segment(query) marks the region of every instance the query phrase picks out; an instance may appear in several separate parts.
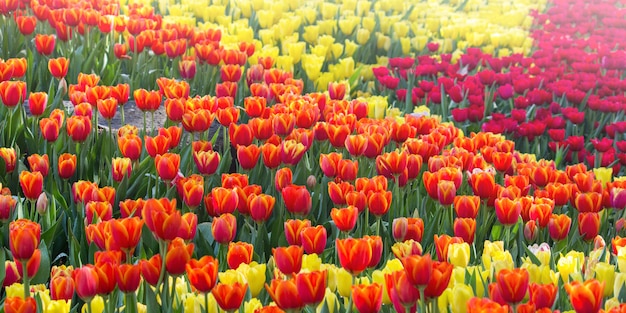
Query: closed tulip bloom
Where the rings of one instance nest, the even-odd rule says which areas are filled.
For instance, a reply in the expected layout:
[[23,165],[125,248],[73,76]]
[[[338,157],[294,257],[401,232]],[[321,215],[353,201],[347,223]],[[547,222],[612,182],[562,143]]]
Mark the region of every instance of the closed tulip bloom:
[[544,284],[542,285],[533,283],[529,285],[530,301],[535,305],[536,309],[551,308],[553,305],[557,295],[557,287],[553,284]]
[[217,152],[211,151],[198,151],[193,153],[194,161],[198,170],[199,174],[208,176],[214,174],[219,166],[220,162],[220,156]]
[[236,235],[237,229],[237,221],[235,216],[229,213],[227,213],[214,218],[211,227],[212,232],[213,236],[218,243],[222,244],[226,244],[234,240]]
[[300,234],[304,228],[311,226],[311,221],[307,220],[290,219],[284,222],[284,231],[286,238],[287,242],[291,245],[298,245],[298,246],[302,245],[301,238]]
[[312,201],[311,196],[309,192],[305,186],[292,185],[284,187],[281,192],[282,194],[286,209],[293,214],[304,216],[308,215],[311,209],[312,205]]
[[142,214],[143,219],[148,228],[159,240],[170,241],[178,236],[178,231],[180,227],[182,218],[180,213],[176,208],[176,199],[170,200],[163,198],[161,199],[150,199],[146,200]]
[[273,251],[274,259],[277,267],[283,274],[291,276],[296,274],[300,272],[302,265],[302,258],[304,251],[302,247],[293,245],[288,247],[282,247],[274,248]]
[[259,223],[267,221],[270,217],[273,211],[276,199],[270,195],[262,194],[257,195],[253,194],[248,197],[247,202],[251,217],[255,222]]
[[475,297],[470,299],[470,300],[467,304],[467,313],[480,313],[485,312],[502,313],[506,313],[510,312],[509,307],[505,305],[502,305],[488,298],[481,298]]
[[501,269],[496,278],[497,286],[503,299],[507,302],[512,304],[521,302],[524,298],[528,289],[529,281],[529,272],[525,269]]
[[372,256],[368,265],[368,268],[372,268],[377,266],[382,256],[383,248],[383,244],[382,239],[380,236],[376,236],[372,235],[372,236],[367,235],[362,237],[362,239],[367,241],[370,245],[372,252]]
[[111,172],[113,180],[119,183],[123,180],[124,177],[130,177],[132,169],[131,159],[127,158],[113,158],[111,165]]
[[189,110],[184,113],[182,117],[183,126],[186,131],[194,133],[195,132],[203,132],[209,129],[214,117],[209,110],[202,109],[192,110],[194,111]]
[[27,158],[31,171],[36,172],[40,172],[44,178],[47,177],[49,170],[49,161],[47,153],[42,156],[41,156],[37,154],[33,154]]
[[237,124],[233,123],[229,125],[229,138],[232,145],[236,147],[238,145],[248,146],[248,145],[252,144],[254,137],[253,131],[251,127],[247,124]]
[[33,313],[37,312],[37,303],[34,297],[30,297],[24,299],[21,297],[6,297],[4,304],[4,311],[7,313]]
[[60,131],[60,126],[57,122],[56,120],[49,118],[42,118],[39,122],[40,129],[42,137],[48,142],[52,142],[56,141],[59,135]]
[[171,153],[167,153],[163,155],[157,155],[155,158],[155,164],[159,177],[163,180],[167,182],[171,181],[177,177],[179,171],[180,163],[180,155]]
[[118,101],[114,98],[107,98],[105,99],[98,99],[97,101],[97,105],[98,111],[104,119],[110,120],[114,117],[117,111]]
[[520,202],[517,200],[512,200],[508,198],[499,198],[495,200],[495,208],[496,214],[498,221],[504,225],[512,225],[516,223],[519,219],[522,207]]
[[253,144],[248,146],[237,146],[237,158],[243,170],[250,170],[254,168],[257,164],[261,153],[261,148]]
[[341,209],[333,208],[330,214],[333,221],[336,227],[341,231],[346,232],[350,232],[355,227],[358,217],[358,209],[354,206],[350,206]]
[[117,279],[119,289],[124,293],[130,293],[135,292],[138,288],[141,281],[141,266],[138,264],[122,264],[116,268],[116,281]]
[[390,208],[392,199],[392,193],[389,191],[383,191],[379,192],[370,193],[368,197],[367,205],[369,212],[376,216],[380,217],[386,214]]
[[72,274],[72,278],[73,277],[77,295],[84,301],[87,302],[91,301],[97,294],[97,287],[99,278],[97,273],[94,267],[89,265],[79,268],[75,269]]
[[403,242],[410,239],[419,242],[421,242],[424,230],[424,221],[420,218],[405,218],[401,217],[393,220],[392,225],[392,233],[394,240],[399,242]]
[[602,194],[597,192],[587,192],[585,193],[580,193],[576,196],[574,201],[574,205],[579,212],[594,212],[596,213],[602,211]]
[[12,216],[17,202],[11,195],[0,195],[0,222],[3,223],[7,222]]
[[233,312],[238,309],[242,303],[248,287],[245,283],[236,282],[230,285],[224,284],[221,283],[214,287],[212,291],[211,291],[216,301],[221,309],[229,312]]
[[438,260],[441,262],[446,262],[448,259],[448,249],[450,244],[455,243],[459,243],[463,242],[461,238],[457,237],[451,237],[445,234],[441,236],[434,235],[434,241],[436,249]]
[[408,256],[415,255],[422,255],[422,247],[420,243],[410,239],[403,242],[398,242],[394,244],[391,248],[392,252],[396,258],[401,259]]
[[150,91],[143,89],[138,89],[133,92],[133,98],[135,99],[137,107],[142,111],[146,111],[151,112],[156,111],[160,106],[162,98],[161,94],[157,91]]
[[295,283],[297,288],[297,292],[304,305],[317,305],[323,301],[327,285],[327,279],[328,275],[326,271],[313,271],[309,273],[299,273],[295,278]]
[[200,260],[191,259],[186,266],[186,270],[191,286],[200,293],[207,294],[213,289],[217,282],[218,274],[218,261],[210,256],[203,256]]
[[71,276],[64,276],[60,275],[52,278],[50,282],[50,296],[52,300],[66,300],[71,301],[75,291],[75,286],[74,281]]
[[32,115],[38,117],[42,115],[43,115],[47,105],[48,97],[46,93],[44,92],[33,92],[35,93],[30,93],[28,103],[29,109]]
[[302,300],[299,292],[296,285],[296,279],[292,279],[286,280],[272,279],[270,286],[266,284],[266,289],[271,297],[281,310],[301,310],[305,305]]
[[327,233],[326,229],[321,225],[313,227],[307,227],[303,229],[300,233],[303,248],[306,254],[322,254],[326,247],[327,237]]
[[590,312],[598,312],[602,304],[603,296],[603,290],[605,286],[604,282],[593,279],[584,282],[574,281],[574,282],[565,284],[565,289],[569,296],[572,306],[577,313]]
[[160,254],[155,254],[153,257],[147,260],[140,260],[141,270],[142,276],[146,282],[152,286],[156,286],[158,282],[161,273],[161,269],[162,259]]
[[405,257],[400,259],[407,274],[407,277],[411,284],[416,287],[420,286],[424,287],[424,286],[428,285],[432,271],[432,260],[430,254],[427,254],[423,256],[417,255],[413,255]]
[[584,213],[579,213],[578,218],[578,230],[581,237],[586,241],[593,241],[598,234],[600,230],[601,222],[599,213],[586,212]]
[[5,172],[8,173],[12,173],[15,168],[17,160],[16,151],[12,148],[8,148],[0,147],[0,158],[2,158],[5,164]]
[[25,197],[31,201],[35,201],[43,191],[43,176],[41,172],[32,172],[22,171],[19,176],[19,180],[22,191]]
[[59,58],[53,59],[49,59],[48,63],[48,67],[49,71],[54,78],[60,79],[64,78],[67,74],[69,67],[69,61],[67,58],[61,57]]
[[571,224],[571,220],[568,215],[562,214],[558,214],[560,215],[553,214],[548,224],[548,228],[550,236],[553,240],[558,241],[565,239],[568,235],[570,230]]
[[229,245],[227,255],[227,262],[230,269],[237,269],[241,263],[249,264],[252,262],[254,251],[253,252],[254,247],[250,244],[245,242],[230,242]]
[[339,259],[341,266],[353,275],[358,275],[368,267],[372,258],[372,248],[368,241],[364,239],[346,238],[348,239],[338,239],[336,242],[336,246]]
[[149,156],[153,158],[157,155],[162,154],[160,155],[167,153],[170,148],[170,139],[163,135],[158,135],[154,137],[146,136],[144,138],[146,151],[147,151]]
[[65,153],[60,155],[58,161],[58,172],[59,176],[63,179],[69,179],[75,174],[76,170],[76,155]]
[[37,223],[24,219],[19,219],[9,224],[9,244],[12,256],[17,261],[28,261],[33,255],[38,248],[41,236],[41,226]]
[[110,203],[106,201],[89,201],[85,206],[85,217],[88,224],[94,223],[98,223],[102,221],[109,221],[112,217],[112,207]]
[[220,215],[227,213],[233,213],[238,205],[239,198],[236,190],[220,187],[214,187],[211,192],[213,202],[212,206],[216,214]]
[[176,238],[170,242],[166,256],[166,269],[169,274],[173,276],[177,276],[181,275],[185,273],[185,269],[187,264],[191,259],[193,252],[194,246],[192,243],[186,244],[182,238]]
[[[416,304],[419,299],[420,295],[419,289],[411,284],[408,278],[408,274],[403,270],[398,270],[385,275],[385,283],[387,288],[387,292],[393,304],[395,310],[401,312],[406,312],[404,308],[411,308],[416,307]],[[408,310],[413,312],[413,309]]]
[[487,199],[491,197],[496,187],[495,184],[495,179],[493,174],[486,172],[478,172],[470,176],[470,184],[475,195],[479,196],[482,199]]
[[425,289],[425,296],[428,298],[435,298],[440,296],[447,287],[449,283],[452,273],[454,267],[452,264],[445,262],[433,262],[433,268],[429,282]]
[[78,142],[84,142],[90,134],[92,127],[92,123],[90,118],[83,116],[72,116],[67,119],[66,128],[67,133],[73,141]]
[[382,306],[383,294],[383,286],[377,283],[373,283],[369,285],[360,284],[352,286],[352,297],[355,306],[360,313],[375,313],[379,312]]
[[38,53],[42,55],[50,55],[53,53],[55,45],[55,38],[57,38],[53,35],[40,34],[36,34],[35,37],[35,47]]
[[453,204],[457,191],[454,182],[445,180],[440,180],[437,184],[437,190],[438,200],[440,204],[445,206]]
[[126,253],[133,253],[141,238],[141,234],[144,221],[137,217],[132,218],[114,219],[109,222],[111,235],[121,250]]

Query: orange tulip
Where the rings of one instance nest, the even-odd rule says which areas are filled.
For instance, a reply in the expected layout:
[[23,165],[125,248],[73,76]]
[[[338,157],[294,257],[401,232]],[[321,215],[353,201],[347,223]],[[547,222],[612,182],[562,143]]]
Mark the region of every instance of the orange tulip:
[[19,180],[22,191],[25,197],[31,201],[35,201],[43,191],[43,176],[41,172],[32,172],[22,171],[19,176]]
[[453,204],[457,191],[454,182],[446,180],[440,180],[437,184],[437,199],[441,205],[446,206]]
[[69,60],[63,57],[58,58],[54,59],[49,59],[48,64],[48,69],[52,76],[58,79],[63,79],[67,74],[69,67]]
[[210,256],[203,256],[200,260],[191,259],[186,265],[186,270],[191,286],[200,293],[207,294],[213,289],[217,281],[218,273],[218,261]]
[[233,189],[229,189],[221,187],[214,187],[211,192],[213,201],[212,207],[217,215],[228,213],[233,213],[238,205],[239,198],[237,192]]
[[208,176],[214,174],[217,170],[220,163],[220,156],[217,152],[211,151],[196,151],[198,152],[193,152],[194,160],[199,173]]
[[190,261],[193,254],[194,247],[193,243],[186,244],[182,238],[178,237],[169,243],[166,256],[166,269],[169,274],[173,276],[179,276],[185,273],[186,265]]
[[75,291],[75,285],[70,273],[70,276],[63,275],[53,276],[50,282],[50,296],[52,300],[67,300],[71,301],[72,298]]
[[58,172],[59,176],[63,179],[67,179],[71,178],[74,174],[76,170],[76,155],[65,153],[60,155],[58,161]]
[[244,108],[246,112],[247,115],[251,118],[256,118],[262,116],[266,108],[266,99],[261,97],[247,97],[245,98],[244,99]]
[[56,37],[53,35],[40,34],[36,34],[35,37],[35,46],[38,53],[42,55],[50,55],[53,53],[55,45],[55,41]]
[[138,288],[140,284],[141,280],[141,266],[138,264],[122,264],[115,268],[116,278],[117,283],[120,290],[124,293],[131,293],[135,292]]
[[192,111],[190,110],[184,113],[182,117],[183,127],[186,131],[191,132],[203,132],[208,130],[213,121],[214,116],[210,111],[203,109],[198,109]]
[[14,210],[17,202],[11,195],[0,195],[0,222],[3,223],[7,222],[12,216]]
[[576,195],[574,202],[574,205],[578,211],[583,213],[588,212],[594,212],[596,213],[602,211],[602,194],[597,192],[584,192]]
[[110,203],[106,201],[89,201],[85,206],[85,217],[88,224],[94,223],[98,223],[101,221],[109,221],[112,217],[112,207]]
[[465,243],[473,244],[476,231],[476,220],[471,218],[456,218],[454,222],[453,228],[454,232],[454,236],[462,238]]
[[494,175],[490,173],[486,172],[478,172],[470,175],[470,183],[474,194],[478,196],[482,199],[486,199],[491,198],[493,194],[496,187]]
[[40,129],[42,137],[48,142],[52,142],[56,141],[59,135],[60,131],[60,126],[57,122],[57,121],[50,118],[42,118],[39,122]]
[[33,92],[35,93],[30,93],[28,101],[28,106],[30,111],[32,115],[38,117],[42,115],[43,115],[47,105],[48,97],[46,93],[44,92]]
[[121,215],[121,218],[136,217],[140,217],[145,203],[143,199],[140,198],[136,200],[129,199],[119,202],[120,211]]
[[333,208],[330,213],[331,217],[337,228],[341,231],[345,232],[349,232],[355,227],[358,216],[358,209],[354,206],[348,206],[347,208],[337,209],[338,208]]
[[448,286],[454,267],[452,264],[445,262],[432,262],[433,268],[430,278],[429,282],[424,291],[426,298],[435,298],[440,296]]
[[496,277],[497,287],[502,298],[507,302],[513,304],[521,302],[524,298],[527,292],[529,283],[529,274],[527,270],[522,268],[517,268],[515,269],[503,269],[498,272]]
[[253,144],[248,146],[237,146],[237,158],[243,170],[251,170],[257,165],[258,161],[261,151],[259,147]]
[[79,202],[85,204],[91,201],[98,201],[98,188],[97,184],[87,181],[80,180],[74,183],[72,187],[72,191],[73,197],[74,202],[79,203]]
[[223,109],[218,109],[216,113],[217,118],[221,125],[227,127],[231,124],[233,123],[237,123],[239,119],[239,109],[235,107],[230,106]]
[[15,150],[12,148],[8,148],[0,147],[0,158],[2,158],[5,164],[5,172],[8,173],[12,173],[16,165],[17,158]]
[[161,94],[157,91],[150,91],[143,89],[138,89],[133,92],[133,98],[135,99],[137,108],[142,111],[146,111],[151,112],[156,111],[160,106],[162,99]]
[[304,227],[300,233],[301,238],[302,246],[307,254],[322,254],[325,249],[327,241],[327,233],[326,229],[321,225],[313,227]]
[[535,305],[536,309],[551,308],[553,305],[557,295],[557,286],[550,284],[546,284],[542,285],[533,283],[529,287],[530,298],[530,302]]
[[140,261],[141,269],[142,276],[146,282],[152,286],[156,286],[158,282],[161,272],[162,260],[160,254],[156,254],[148,260],[143,259]]
[[310,194],[306,187],[307,186],[300,186],[291,184],[282,189],[281,192],[286,209],[291,213],[297,215],[304,216],[308,215],[311,209],[312,205],[312,199]]
[[335,152],[327,154],[320,154],[319,164],[321,169],[325,176],[332,178],[337,175],[337,168],[340,160],[342,160],[342,155]]
[[[291,310],[300,311],[305,305],[302,300],[298,289],[296,284],[296,280],[292,278],[288,280],[273,279],[270,285],[265,284],[265,287],[271,297],[281,310]],[[323,291],[322,296],[323,298]]]
[[202,202],[204,190],[204,181],[202,177],[193,173],[190,177],[180,179],[177,183],[180,188],[179,194],[182,194],[182,198],[185,205],[192,209],[194,209],[199,206]]
[[289,276],[294,275],[300,272],[302,264],[302,258],[304,251],[302,247],[294,245],[287,247],[278,247],[273,249],[274,260],[278,269],[284,274]]
[[109,221],[110,229],[110,233],[113,238],[122,252],[133,254],[133,253],[141,238],[141,234],[144,221],[137,217],[132,218],[114,219]]
[[263,157],[263,162],[266,167],[271,169],[275,169],[280,165],[282,161],[280,153],[280,146],[268,142],[261,146],[261,153]]
[[163,198],[161,199],[150,199],[146,200],[142,214],[143,219],[148,228],[159,240],[170,241],[177,237],[182,218],[180,213],[176,208],[176,199],[170,200]]
[[254,138],[253,131],[251,127],[247,124],[241,124],[239,125],[234,123],[229,125],[229,138],[232,145],[235,146],[240,145],[247,146],[251,144]]
[[377,173],[386,177],[390,178],[394,176],[400,175],[406,169],[407,165],[408,153],[404,150],[401,152],[395,151],[388,153],[382,154],[376,158],[376,165]]
[[42,156],[41,156],[37,154],[32,154],[34,155],[30,155],[27,159],[29,163],[29,166],[32,172],[40,172],[44,178],[47,177],[49,170],[49,159],[47,153]]
[[352,286],[352,299],[357,310],[361,313],[375,313],[379,312],[382,306],[382,299],[383,287],[377,283],[373,283],[368,285],[361,284]]
[[378,217],[385,215],[391,207],[392,195],[391,191],[382,191],[380,192],[374,192],[369,194],[367,200],[367,205],[369,212]]
[[364,239],[346,238],[348,239],[340,239],[336,240],[337,251],[340,263],[342,267],[354,276],[359,274],[369,266],[372,258],[372,248],[368,241]]
[[424,221],[420,218],[396,218],[392,223],[392,232],[393,236],[396,241],[403,242],[410,239],[419,242],[421,242],[424,230]]
[[121,182],[124,177],[130,177],[132,169],[131,162],[131,158],[113,158],[111,165],[112,176],[113,180],[117,182]]
[[251,244],[244,242],[234,242],[236,243],[231,242],[229,245],[227,255],[227,262],[230,269],[238,269],[239,265],[243,263],[248,264],[252,262],[254,252],[253,249],[254,248]]
[[0,98],[5,106],[11,108],[16,106],[22,102],[26,96],[26,86],[24,82],[20,81],[2,81],[0,84]]
[[408,256],[400,259],[407,274],[408,279],[411,283],[415,287],[428,285],[433,268],[431,256],[427,254],[423,256],[415,255]]
[[302,243],[300,234],[303,229],[311,226],[311,222],[308,220],[288,219],[284,224],[284,231],[286,238],[287,242],[291,245],[296,245],[300,246]]
[[603,297],[603,293],[605,286],[605,282],[600,282],[594,279],[585,281],[584,283],[576,281],[565,284],[565,289],[569,296],[572,306],[577,313],[588,312],[598,312],[602,304]]
[[294,140],[284,140],[280,145],[280,152],[282,163],[293,166],[297,165],[302,158],[306,152],[308,148],[302,143],[298,142]]
[[27,261],[26,266],[26,274],[24,271],[23,266],[21,262],[16,262],[16,266],[18,273],[19,277],[30,277],[30,278],[34,277],[37,273],[39,269],[41,262],[41,250],[37,249],[36,249],[33,254],[31,258]]
[[301,300],[304,305],[312,305],[316,306],[324,300],[325,292],[327,284],[327,271],[314,271],[309,273],[300,273],[296,275],[295,282],[297,289],[297,293]]
[[508,198],[499,198],[495,200],[495,208],[496,214],[498,221],[504,225],[512,225],[516,223],[519,219],[522,208],[520,201],[516,200],[512,200]]
[[236,235],[237,229],[237,221],[235,216],[229,213],[226,213],[214,218],[211,227],[212,233],[215,240],[216,241],[221,244],[226,244],[234,240]]
[[167,153],[163,155],[157,155],[155,158],[155,164],[159,177],[166,182],[172,181],[173,179],[177,177],[179,171],[180,163],[180,155],[171,153]]
[[[326,128],[327,132],[328,139],[332,146],[336,148],[340,148],[344,147],[346,139],[351,132],[350,126],[346,125],[338,125],[328,124]],[[369,142],[368,145],[369,147]]]
[[238,309],[241,305],[243,301],[245,295],[248,289],[248,284],[243,284],[239,282],[236,282],[231,285],[223,284],[221,283],[215,286],[211,291],[218,305],[221,309],[229,312],[233,312]]
[[248,209],[250,210],[250,214],[253,220],[258,223],[267,221],[270,217],[273,211],[276,199],[270,195],[262,194],[257,195],[253,194],[247,198]]
[[18,297],[6,297],[4,304],[4,311],[7,313],[33,313],[37,312],[37,303],[35,298],[29,297],[25,299]]
[[467,304],[467,313],[480,313],[485,312],[502,313],[506,313],[510,312],[509,307],[505,305],[500,304],[487,298],[479,298],[475,297],[471,298]]
[[83,116],[73,116],[68,118],[67,122],[66,127],[67,134],[71,137],[73,141],[78,142],[82,142],[86,140],[89,135],[91,131],[92,125],[91,119],[87,117]]
[[118,104],[116,99],[114,98],[107,98],[103,100],[101,99],[97,99],[97,104],[98,110],[102,117],[108,120],[112,119],[117,111],[117,108]]
[[273,124],[272,119],[254,118],[249,121],[248,125],[248,129],[246,129],[246,136],[247,134],[247,130],[250,130],[252,133],[254,138],[261,141],[265,141],[274,136]]

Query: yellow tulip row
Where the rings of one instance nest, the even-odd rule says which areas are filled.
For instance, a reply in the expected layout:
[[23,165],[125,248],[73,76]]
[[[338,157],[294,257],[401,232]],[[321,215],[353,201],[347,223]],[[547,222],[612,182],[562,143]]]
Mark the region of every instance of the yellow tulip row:
[[[280,0],[276,1],[248,0],[158,0],[158,9],[164,16],[164,23],[178,23],[196,26],[200,29],[218,28],[223,31],[222,42],[227,46],[243,42],[254,42],[257,50],[250,60],[254,64],[259,56],[270,56],[275,59],[277,67],[291,72],[300,65],[308,79],[315,83],[318,90],[325,90],[328,82],[348,79],[359,69],[357,74],[365,80],[372,80],[371,66],[376,65],[386,65],[387,56],[408,56],[424,53],[428,42],[439,43],[439,53],[453,53],[455,62],[467,47],[481,47],[482,52],[505,56],[511,53],[529,53],[532,46],[528,33],[532,25],[531,10],[544,10],[547,0],[536,1],[532,0],[512,1],[508,0],[484,1],[475,0],[429,1],[410,0],[406,1],[340,0],[335,3],[322,0]],[[153,0],[122,0],[120,4],[141,3],[152,6]],[[360,47],[364,50],[360,55],[355,54]]]

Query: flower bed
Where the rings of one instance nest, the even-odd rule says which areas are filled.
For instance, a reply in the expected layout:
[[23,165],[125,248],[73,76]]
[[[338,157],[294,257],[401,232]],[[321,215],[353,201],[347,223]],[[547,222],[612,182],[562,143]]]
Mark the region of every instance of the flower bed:
[[[147,5],[110,2],[50,3],[1,2],[1,34],[15,34],[15,44],[3,37],[0,67],[0,128],[0,208],[2,301],[4,312],[139,312],[376,311],[527,312],[622,310],[625,260],[624,217],[626,182],[621,176],[622,64],[613,33],[625,11],[611,3],[581,4],[593,17],[575,13],[570,2],[553,1],[542,14],[544,5],[485,6],[469,2],[396,7],[390,2],[350,2],[292,6],[292,2],[182,3],[158,3],[163,16]],[[141,126],[106,127],[121,109],[131,98],[143,115]],[[155,124],[154,111],[164,107],[167,121]],[[485,19],[494,12],[508,12],[498,19]],[[362,17],[364,27],[351,26]],[[532,42],[525,32],[533,27]],[[473,32],[460,32],[471,24]]]

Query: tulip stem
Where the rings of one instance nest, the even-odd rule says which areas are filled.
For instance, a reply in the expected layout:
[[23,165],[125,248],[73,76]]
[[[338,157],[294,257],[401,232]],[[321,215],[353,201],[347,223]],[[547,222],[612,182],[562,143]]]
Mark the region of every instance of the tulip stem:
[[87,311],[88,313],[92,313],[92,301],[90,301],[92,300],[88,301],[87,306]]
[[[350,313],[351,312],[352,312],[353,301],[352,297],[349,297],[349,299],[348,304],[346,308],[346,312]],[[354,286],[355,284],[356,279],[354,275],[352,275],[351,278],[351,286]]]
[[[424,288],[426,287],[420,286],[418,289],[420,293],[420,299],[418,300],[421,313],[422,312],[426,312],[426,296],[424,296]],[[408,310],[405,311],[410,312],[411,312],[411,308],[409,306]]]
[[208,292],[204,294],[204,310],[203,310],[204,312],[209,313],[209,294]]
[[24,295],[25,299],[30,297],[30,278],[28,274],[28,268],[27,266],[28,260],[21,260],[22,269],[23,275],[23,279]]
[[171,287],[169,300],[171,304],[171,307],[172,309],[177,298],[176,297],[176,285],[177,277],[173,277],[173,283]]
[[137,312],[137,301],[135,292],[125,293],[126,300],[125,307],[125,312],[133,313]]

